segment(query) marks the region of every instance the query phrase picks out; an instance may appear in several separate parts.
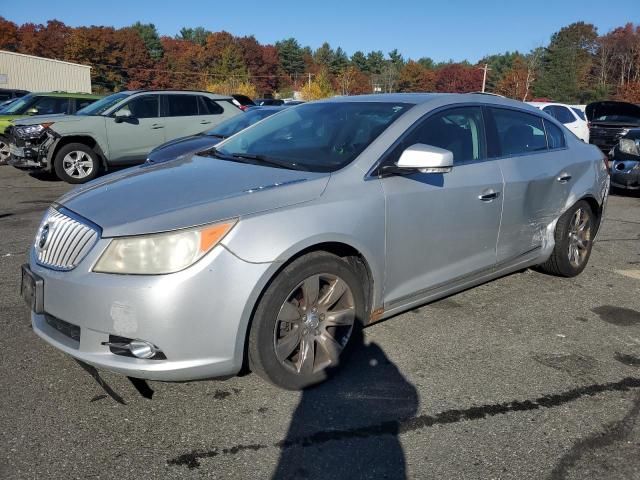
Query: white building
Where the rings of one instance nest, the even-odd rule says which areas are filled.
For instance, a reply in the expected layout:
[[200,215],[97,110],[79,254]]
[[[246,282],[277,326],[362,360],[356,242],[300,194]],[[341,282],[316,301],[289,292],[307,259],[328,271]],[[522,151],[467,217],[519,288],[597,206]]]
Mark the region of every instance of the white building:
[[57,91],[91,93],[91,80],[90,73],[91,67],[72,63],[0,50],[0,89],[19,89],[31,91]]

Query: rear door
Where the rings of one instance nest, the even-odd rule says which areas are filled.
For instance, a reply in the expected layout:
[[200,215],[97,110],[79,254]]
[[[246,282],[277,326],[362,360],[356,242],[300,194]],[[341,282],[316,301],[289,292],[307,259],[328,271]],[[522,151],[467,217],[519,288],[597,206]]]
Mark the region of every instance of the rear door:
[[165,126],[165,133],[167,141],[177,138],[197,134],[207,129],[208,125],[207,121],[200,117],[198,95],[194,94],[186,94],[172,93],[162,95],[163,99],[162,110],[162,115]]
[[424,296],[429,289],[481,270],[492,268],[496,261],[496,249],[501,213],[503,181],[497,162],[486,159],[485,138],[482,110],[479,106],[453,108],[429,115],[407,134],[385,159],[384,163],[395,163],[406,148],[417,143],[432,145],[452,151],[454,155],[454,166],[450,172],[442,174],[413,173],[409,175],[387,176],[381,180],[386,200],[387,246],[385,294],[385,309],[393,308],[411,298]]
[[[154,94],[144,94],[135,96],[118,109],[112,117],[105,117],[107,136],[109,148],[109,164],[125,164],[143,161],[151,150],[165,141],[164,123],[159,114],[159,107],[160,95]],[[114,117],[120,112],[130,112],[130,117],[119,121]]]
[[505,181],[503,209],[497,252],[498,263],[514,260],[521,256],[534,252],[542,246],[547,230],[553,222],[562,212],[570,192],[573,177],[570,152],[567,148],[563,132],[559,127],[539,116],[518,110],[505,108],[487,107],[485,111],[487,120],[488,144],[489,156],[497,159]]

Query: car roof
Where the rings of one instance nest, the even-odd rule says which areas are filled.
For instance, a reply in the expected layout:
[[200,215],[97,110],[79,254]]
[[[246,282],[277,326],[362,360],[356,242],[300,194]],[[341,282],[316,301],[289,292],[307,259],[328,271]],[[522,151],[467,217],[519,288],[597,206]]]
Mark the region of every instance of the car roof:
[[182,94],[204,94],[216,100],[231,100],[233,97],[230,95],[224,95],[218,94],[211,92],[199,90],[183,90],[161,89],[145,89],[141,90],[131,90],[119,92],[117,93],[126,93],[130,95],[145,93],[159,93]]
[[322,100],[318,102],[369,102],[392,103],[406,103],[416,105],[445,100],[449,100],[451,104],[460,103],[475,103],[492,104],[500,106],[512,107],[539,112],[539,110],[523,102],[496,95],[492,95],[484,93],[390,93],[388,94],[373,94],[350,96],[340,96]]
[[60,98],[86,98],[99,99],[103,97],[103,95],[94,94],[78,92],[66,92],[54,91],[52,92],[31,92],[30,95],[35,96],[44,96]]

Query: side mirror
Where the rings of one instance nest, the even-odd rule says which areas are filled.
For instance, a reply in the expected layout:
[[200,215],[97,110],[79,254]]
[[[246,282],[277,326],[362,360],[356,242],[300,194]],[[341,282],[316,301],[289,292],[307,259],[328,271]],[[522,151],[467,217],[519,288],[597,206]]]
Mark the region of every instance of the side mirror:
[[35,107],[31,107],[33,108],[29,108],[25,113],[28,115],[37,115],[38,113],[38,109]]
[[125,121],[126,120],[133,118],[133,116],[131,112],[127,109],[124,109],[117,111],[114,116],[114,119],[115,123],[121,123]]
[[453,152],[434,146],[423,144],[415,144],[404,150],[396,164],[396,167],[403,170],[417,170],[423,173],[446,173],[450,172],[453,166]]

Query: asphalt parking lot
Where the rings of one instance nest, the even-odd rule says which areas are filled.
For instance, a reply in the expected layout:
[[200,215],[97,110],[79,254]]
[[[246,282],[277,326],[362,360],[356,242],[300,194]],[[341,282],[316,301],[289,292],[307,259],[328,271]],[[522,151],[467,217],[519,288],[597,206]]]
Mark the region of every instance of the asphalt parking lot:
[[88,369],[41,341],[31,330],[27,309],[18,295],[19,273],[39,221],[48,204],[71,187],[61,182],[29,176],[10,167],[0,167],[0,328],[0,385],[0,478],[26,478],[341,478],[570,479],[595,478],[640,479],[640,197],[611,196],[605,224],[586,270],[576,279],[555,278],[527,270],[411,311],[366,329],[360,350],[331,382],[302,393],[280,391],[251,374],[229,380],[186,383],[134,382],[118,375]]

